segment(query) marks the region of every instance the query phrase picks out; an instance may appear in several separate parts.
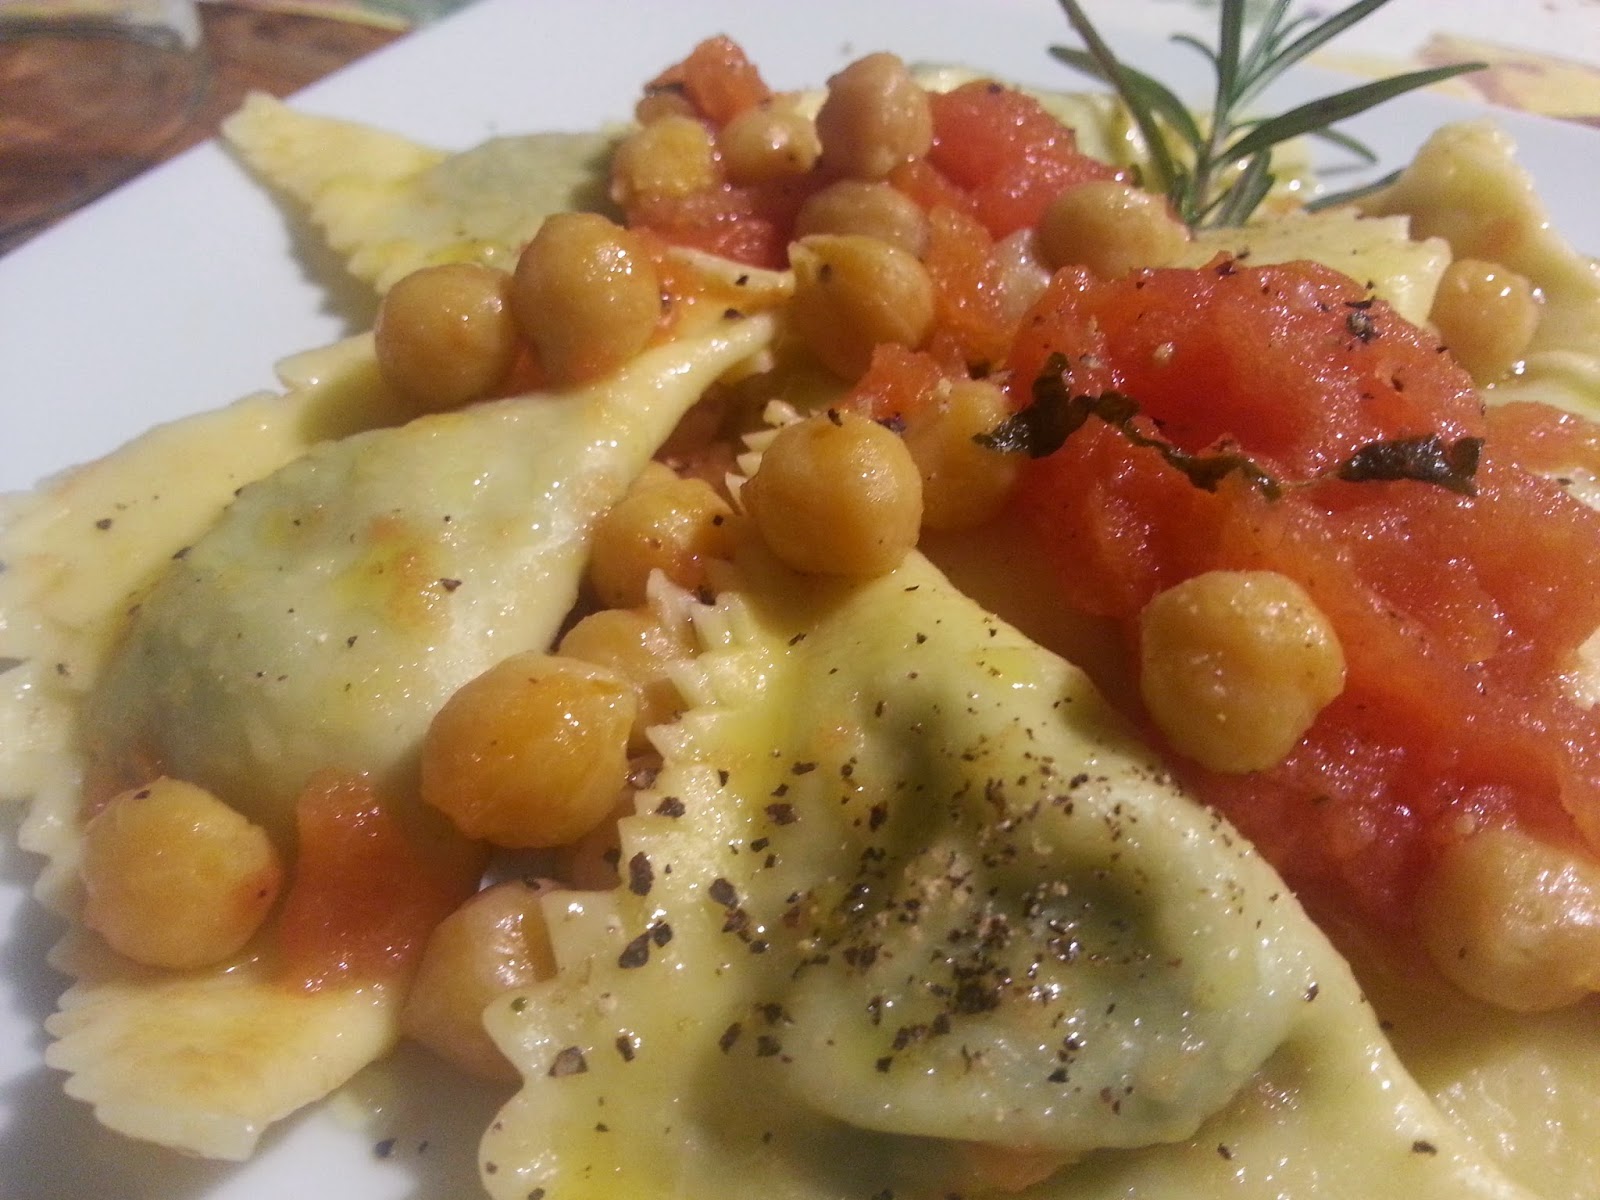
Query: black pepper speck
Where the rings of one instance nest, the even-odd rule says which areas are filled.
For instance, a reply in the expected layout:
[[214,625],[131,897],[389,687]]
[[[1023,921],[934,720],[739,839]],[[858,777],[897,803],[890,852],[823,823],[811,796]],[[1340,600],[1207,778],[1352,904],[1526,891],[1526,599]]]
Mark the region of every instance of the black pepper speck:
[[579,1046],[569,1046],[558,1053],[548,1071],[548,1076],[560,1078],[585,1073],[588,1065]]

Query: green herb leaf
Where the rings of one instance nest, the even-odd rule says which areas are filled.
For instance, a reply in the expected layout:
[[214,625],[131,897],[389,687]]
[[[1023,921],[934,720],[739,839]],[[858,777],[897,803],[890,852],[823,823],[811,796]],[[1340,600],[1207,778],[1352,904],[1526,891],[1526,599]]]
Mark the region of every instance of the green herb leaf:
[[1270,190],[1276,178],[1270,172],[1270,154],[1264,151],[1256,154],[1247,162],[1240,175],[1220,198],[1214,216],[1213,224],[1223,226],[1234,226],[1242,224]]
[[1315,212],[1353,202],[1378,192],[1392,185],[1399,179],[1402,171],[1398,169],[1380,178],[1350,189],[1317,197],[1306,204],[1307,211]]
[[1309,135],[1328,142],[1339,147],[1365,163],[1371,164],[1377,162],[1377,155],[1372,149],[1359,139],[1334,129],[1311,130]]
[[[1287,28],[1279,28],[1288,11],[1290,0],[1274,0],[1273,5],[1261,20],[1258,32],[1236,74],[1251,80],[1259,76],[1263,61],[1274,56],[1279,44],[1292,28],[1304,22],[1298,19]],[[1237,84],[1229,90],[1229,97],[1237,95]]]
[[1224,0],[1220,12],[1217,50],[1212,56],[1217,78],[1216,101],[1220,107],[1236,88],[1242,48],[1246,7],[1242,0]]
[[1174,34],[1170,40],[1186,45],[1197,51],[1210,62],[1215,70],[1221,68],[1221,62],[1218,51],[1191,35],[1185,34]]
[[1252,155],[1286,140],[1322,129],[1335,122],[1349,118],[1406,92],[1468,72],[1481,69],[1481,63],[1467,63],[1412,72],[1352,88],[1296,107],[1281,115],[1258,124],[1236,142],[1229,145],[1225,153],[1233,159]]
[[1271,83],[1289,67],[1299,62],[1384,5],[1389,0],[1361,0],[1334,14],[1295,40],[1277,50],[1270,64],[1257,75],[1257,91]]
[[[1069,19],[1087,46],[1089,59],[1094,65],[1092,73],[1113,87],[1123,100],[1143,137],[1161,190],[1168,191],[1180,175],[1178,165],[1172,157],[1159,121],[1157,109],[1152,107],[1150,97],[1168,90],[1151,78],[1122,65],[1100,37],[1075,0],[1061,0]],[[1137,82],[1141,79],[1149,85],[1141,91]]]
[[[1192,145],[1202,140],[1203,135],[1190,110],[1179,97],[1158,80],[1134,68],[1121,64],[1124,85],[1136,96],[1139,104],[1148,108],[1172,125],[1184,141]],[[1101,65],[1091,54],[1074,48],[1055,46],[1049,52],[1060,60],[1114,85],[1114,80],[1101,70]]]

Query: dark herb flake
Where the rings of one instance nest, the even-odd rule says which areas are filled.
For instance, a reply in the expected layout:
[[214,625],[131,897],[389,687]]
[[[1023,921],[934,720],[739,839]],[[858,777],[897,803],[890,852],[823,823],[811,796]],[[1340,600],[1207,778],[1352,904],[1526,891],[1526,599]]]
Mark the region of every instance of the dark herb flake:
[[1156,450],[1165,460],[1203,490],[1214,491],[1227,476],[1237,474],[1272,499],[1281,493],[1280,485],[1244,454],[1221,452],[1194,454],[1181,450],[1165,440],[1143,432],[1134,424],[1140,410],[1136,401],[1116,391],[1107,391],[1096,395],[1074,394],[1070,382],[1070,365],[1066,356],[1058,352],[1051,354],[1032,386],[1032,402],[988,433],[974,435],[975,442],[1006,453],[1025,453],[1036,459],[1055,453],[1092,415],[1118,430],[1133,445]]
[[644,966],[649,960],[652,930],[648,930],[630,941],[618,957],[618,967],[625,969],[634,969]]
[[1357,449],[1337,470],[1338,477],[1349,482],[1392,481],[1411,481],[1433,484],[1464,496],[1476,494],[1475,475],[1479,463],[1482,445],[1482,438],[1464,437],[1447,444],[1440,435],[1431,433],[1423,436],[1370,442]]
[[640,852],[630,858],[628,866],[629,888],[635,895],[644,896],[649,893],[653,885],[654,873],[646,853]]
[[558,1053],[548,1071],[549,1076],[559,1078],[585,1073],[588,1065],[579,1046],[569,1046]]

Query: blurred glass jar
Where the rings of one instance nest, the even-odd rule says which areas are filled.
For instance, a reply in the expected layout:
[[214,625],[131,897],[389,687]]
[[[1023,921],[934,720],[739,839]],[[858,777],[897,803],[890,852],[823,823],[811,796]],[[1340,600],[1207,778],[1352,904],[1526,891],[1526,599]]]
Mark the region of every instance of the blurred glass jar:
[[202,103],[209,85],[209,71],[195,0],[0,0],[0,252],[160,160]]

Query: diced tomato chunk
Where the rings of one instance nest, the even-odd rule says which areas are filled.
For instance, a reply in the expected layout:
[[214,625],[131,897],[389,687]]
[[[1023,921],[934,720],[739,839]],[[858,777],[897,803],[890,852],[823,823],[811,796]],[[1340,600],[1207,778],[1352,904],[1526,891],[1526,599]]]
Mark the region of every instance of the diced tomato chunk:
[[728,37],[720,35],[698,43],[685,60],[663,72],[646,85],[646,93],[673,90],[680,90],[701,116],[719,125],[768,99],[772,93],[740,46]]
[[934,353],[951,368],[991,367],[1004,358],[1013,330],[1001,311],[1002,289],[994,258],[994,241],[975,218],[942,206],[930,212],[928,246],[923,260],[935,287],[935,316]]
[[329,771],[311,780],[297,802],[298,850],[292,879],[279,920],[277,935],[284,978],[307,990],[381,982],[401,977],[413,967],[432,928],[475,891],[485,861],[482,850],[441,824],[426,831],[411,826],[387,807],[363,777]]
[[1078,151],[1075,134],[1024,93],[992,82],[976,81],[931,97],[936,137],[927,161],[972,197],[973,212],[996,238],[1036,224],[1052,199],[1065,190],[1089,181],[1122,178],[1118,170]]
[[927,213],[943,208],[971,216],[974,204],[968,192],[954,183],[923,157],[904,163],[894,169],[888,178],[890,184],[917,203]]
[[1529,469],[1546,472],[1569,471],[1577,467],[1600,475],[1600,425],[1570,413],[1541,404],[1521,402],[1496,406],[1488,412],[1488,420],[1496,429],[1516,461]]
[[778,270],[787,266],[787,248],[800,204],[816,185],[812,180],[799,179],[743,188],[724,183],[680,198],[657,197],[633,205],[626,214],[629,227],[654,235],[667,243],[701,250],[755,266]]
[[922,412],[934,402],[939,388],[946,378],[945,373],[932,358],[894,343],[882,343],[875,349],[868,369],[845,400],[845,406],[878,421],[905,420]]

